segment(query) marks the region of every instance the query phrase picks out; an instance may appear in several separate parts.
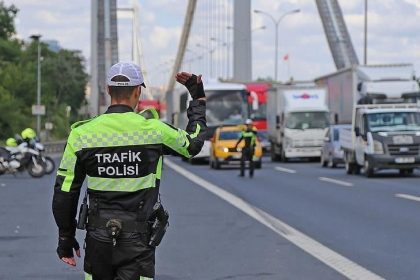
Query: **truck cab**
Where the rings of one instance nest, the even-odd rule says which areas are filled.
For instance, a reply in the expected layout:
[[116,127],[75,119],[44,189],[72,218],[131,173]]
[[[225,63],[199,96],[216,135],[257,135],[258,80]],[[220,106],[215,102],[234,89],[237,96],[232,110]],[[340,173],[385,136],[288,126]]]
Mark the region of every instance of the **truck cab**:
[[268,109],[267,116],[269,137],[271,144],[271,157],[273,161],[279,160],[286,161],[292,158],[320,158],[325,132],[329,125],[330,113],[326,101],[326,89],[322,87],[290,85],[292,86],[281,86],[269,92]]
[[[358,172],[363,166],[366,176],[373,177],[375,170],[397,168],[403,176],[413,173],[413,168],[420,167],[420,103],[399,103],[401,104],[357,105],[355,108],[353,131],[353,135],[354,159],[355,165],[352,171]],[[350,143],[346,143],[343,147],[348,147]]]
[[340,140],[343,151],[347,174],[358,174],[363,167],[366,177],[372,177],[376,171],[383,169],[398,169],[402,175],[412,174],[414,168],[420,167],[419,155],[420,135],[419,103],[420,97],[420,90],[419,85],[415,78],[414,68],[412,64],[384,64],[380,65],[356,65],[316,79],[315,83],[328,87],[328,104],[339,123],[352,123],[352,128],[340,130]]

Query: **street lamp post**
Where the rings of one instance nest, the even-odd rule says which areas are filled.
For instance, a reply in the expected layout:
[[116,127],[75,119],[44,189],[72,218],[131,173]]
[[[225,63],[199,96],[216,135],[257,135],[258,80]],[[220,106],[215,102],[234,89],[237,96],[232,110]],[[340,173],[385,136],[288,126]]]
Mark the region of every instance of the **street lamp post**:
[[[29,37],[33,39],[33,40],[37,42],[38,46],[36,47],[38,48],[37,53],[37,104],[38,108],[40,107],[41,103],[41,46],[40,41],[41,35],[37,34],[39,35],[33,35]],[[37,117],[37,135],[40,136],[41,124],[41,117],[40,112],[38,112]]]
[[254,10],[254,13],[259,14],[265,15],[269,17],[273,22],[275,26],[275,52],[274,71],[274,80],[277,81],[278,67],[278,32],[279,24],[284,17],[290,14],[297,13],[301,12],[300,11],[300,9],[296,9],[287,12],[281,15],[277,20],[270,14],[266,12],[259,10]]
[[209,65],[209,72],[210,78],[213,78],[213,54],[215,50],[216,49],[212,49],[198,43],[197,42],[196,46],[204,49],[208,50],[210,55],[209,60],[210,58]]
[[364,63],[366,66],[367,62],[367,33],[368,15],[368,0],[365,0],[364,20]]
[[[229,48],[229,44],[226,42],[222,41],[217,38],[212,37],[210,40],[215,42],[218,43],[219,46],[226,47],[227,49],[227,61],[226,68],[228,72],[229,70],[229,59],[230,61],[229,52],[230,52]],[[220,67],[219,67],[220,63],[217,63],[217,68],[216,72],[218,72],[219,68],[221,68],[222,71],[220,72],[222,73],[221,76],[223,76],[223,65]],[[228,73],[227,76],[228,78]],[[220,76],[220,73],[219,74]]]

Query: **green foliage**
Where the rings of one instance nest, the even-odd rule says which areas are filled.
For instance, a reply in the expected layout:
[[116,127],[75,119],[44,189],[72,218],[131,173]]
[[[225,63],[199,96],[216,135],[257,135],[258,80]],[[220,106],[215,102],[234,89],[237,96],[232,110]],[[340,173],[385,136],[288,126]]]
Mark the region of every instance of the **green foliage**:
[[[12,6],[7,7],[0,0],[0,139],[4,139],[18,133],[26,127],[35,128],[36,118],[32,115],[31,106],[36,103],[37,85],[37,57],[38,43],[34,41],[29,43],[22,42],[12,37],[15,32],[13,20],[17,12],[16,7]],[[48,49],[46,45],[41,43],[41,55],[43,59],[41,65],[41,103],[46,106],[46,116],[42,116],[42,125],[47,121],[52,122],[54,126],[52,133],[53,138],[64,138],[68,134],[69,124],[80,119],[77,109],[86,104],[84,93],[88,77],[85,70],[85,62],[80,52],[62,49],[57,53]],[[66,115],[66,106],[71,106],[71,116]]]
[[10,39],[12,35],[16,34],[15,33],[14,18],[15,18],[18,11],[18,10],[14,5],[6,6],[5,7],[4,1],[0,1],[0,38],[3,39]]

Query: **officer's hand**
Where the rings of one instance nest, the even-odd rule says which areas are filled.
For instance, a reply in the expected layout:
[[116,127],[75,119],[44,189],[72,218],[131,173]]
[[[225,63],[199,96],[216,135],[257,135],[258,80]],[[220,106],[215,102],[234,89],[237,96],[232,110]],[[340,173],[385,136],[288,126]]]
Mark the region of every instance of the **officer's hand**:
[[201,78],[201,75],[197,76],[193,74],[185,72],[181,72],[176,75],[176,81],[186,86],[191,96],[194,100],[197,99],[204,99],[205,95],[203,85]]
[[74,237],[70,238],[71,237],[59,237],[59,240],[57,249],[57,253],[60,259],[67,264],[72,266],[76,266],[76,262],[74,258],[73,250],[75,250],[76,254],[80,259],[81,256],[80,251],[80,247],[77,241]]

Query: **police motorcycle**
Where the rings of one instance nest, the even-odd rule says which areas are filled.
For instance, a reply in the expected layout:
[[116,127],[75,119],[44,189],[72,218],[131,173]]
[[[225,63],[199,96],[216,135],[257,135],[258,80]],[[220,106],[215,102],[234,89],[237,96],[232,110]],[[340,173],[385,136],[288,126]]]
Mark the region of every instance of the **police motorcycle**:
[[45,174],[51,174],[55,169],[55,164],[54,160],[50,157],[44,155],[45,151],[45,147],[44,146],[39,140],[34,130],[30,128],[25,128],[21,133],[21,137],[17,136],[16,136],[19,142],[24,141],[29,145],[29,147],[39,152],[39,157],[41,161],[41,162],[44,166],[45,172]]
[[39,156],[42,164],[44,165],[45,169],[45,174],[50,174],[54,172],[55,168],[55,163],[53,159],[51,157],[47,156],[44,155],[45,151],[45,148],[43,144],[37,141],[30,143],[32,146],[33,149],[39,152]]
[[6,142],[7,147],[0,147],[0,175],[7,173],[13,174],[27,170],[30,176],[36,178],[42,177],[45,173],[45,167],[42,163],[39,152],[29,146],[27,142],[17,140],[13,138],[9,138]]

